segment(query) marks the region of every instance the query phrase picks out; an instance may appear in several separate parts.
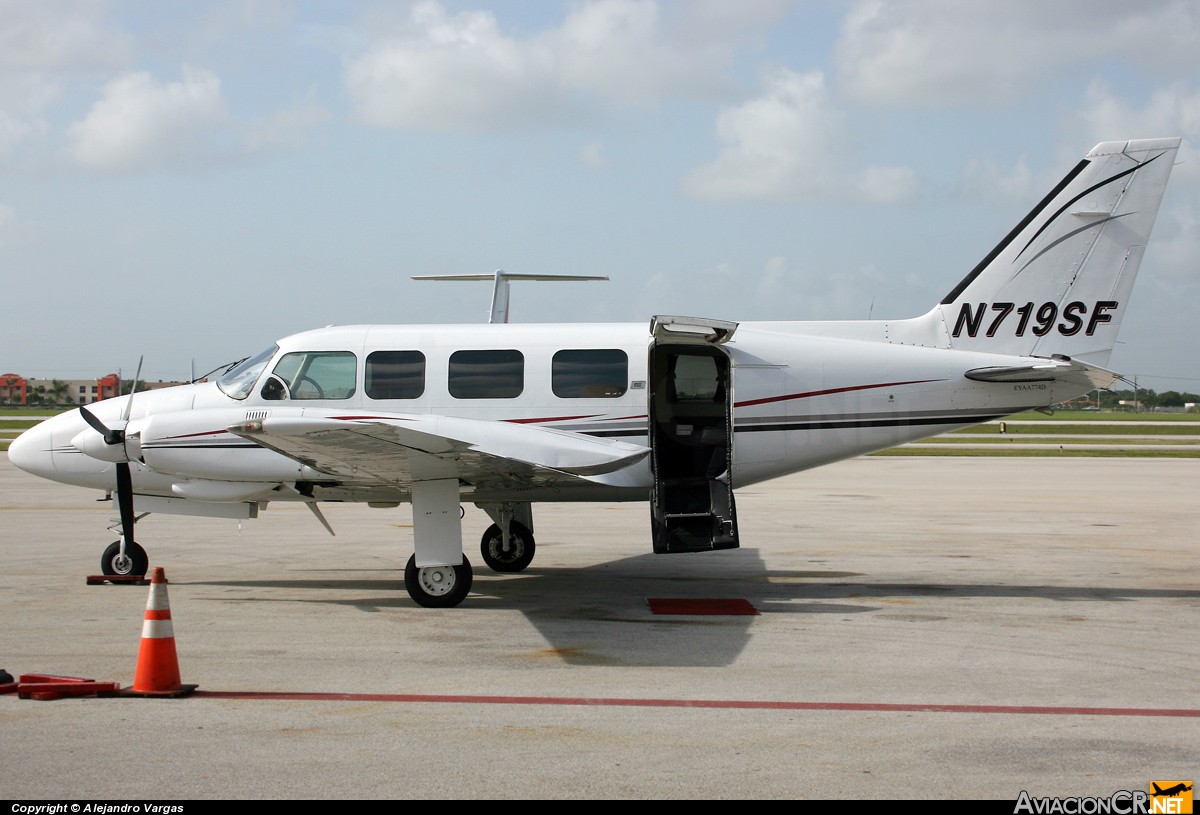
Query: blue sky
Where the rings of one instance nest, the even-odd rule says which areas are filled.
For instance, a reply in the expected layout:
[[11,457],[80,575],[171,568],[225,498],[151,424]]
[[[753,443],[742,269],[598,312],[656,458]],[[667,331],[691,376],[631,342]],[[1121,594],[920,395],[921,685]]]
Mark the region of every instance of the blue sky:
[[253,352],[281,336],[325,324],[471,322],[486,319],[488,285],[415,282],[412,274],[510,272],[608,274],[610,283],[514,285],[514,321],[642,321],[659,312],[735,320],[900,318],[925,312],[960,279],[1091,146],[1105,140],[1180,135],[1185,139],[1111,366],[1154,388],[1200,391],[1195,325],[1200,293],[1200,54],[1200,10],[1193,2],[823,2],[796,0],[580,0],[576,2],[72,2],[0,0],[0,272],[6,317],[0,326],[0,372],[73,379],[133,368],[144,353],[146,379],[179,379]]

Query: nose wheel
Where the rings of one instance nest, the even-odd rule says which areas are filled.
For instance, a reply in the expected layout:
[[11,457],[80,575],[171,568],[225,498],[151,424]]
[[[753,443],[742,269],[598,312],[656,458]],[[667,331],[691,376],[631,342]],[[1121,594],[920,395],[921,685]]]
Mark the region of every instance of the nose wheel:
[[128,542],[125,547],[125,554],[121,554],[121,543],[118,539],[105,549],[101,559],[101,566],[102,574],[112,576],[145,575],[148,569],[148,556],[144,549],[138,544],[134,542]]
[[405,587],[413,601],[424,607],[433,608],[446,608],[459,606],[469,593],[473,580],[472,566],[464,555],[460,565],[446,565],[417,568],[414,554],[409,559],[405,568]]

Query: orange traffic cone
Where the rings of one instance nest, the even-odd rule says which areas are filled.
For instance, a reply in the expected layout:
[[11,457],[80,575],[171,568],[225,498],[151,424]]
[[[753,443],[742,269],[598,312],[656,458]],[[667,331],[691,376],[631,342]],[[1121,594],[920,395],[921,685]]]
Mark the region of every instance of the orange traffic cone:
[[145,614],[134,683],[132,687],[123,691],[121,695],[175,697],[187,695],[197,688],[197,684],[186,685],[181,682],[168,597],[165,570],[161,567],[154,567]]

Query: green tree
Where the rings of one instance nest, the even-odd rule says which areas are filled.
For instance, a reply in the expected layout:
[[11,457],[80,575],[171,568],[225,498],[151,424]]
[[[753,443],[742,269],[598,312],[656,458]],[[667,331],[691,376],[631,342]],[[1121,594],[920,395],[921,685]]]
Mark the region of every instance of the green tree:
[[53,379],[46,393],[54,404],[62,404],[67,402],[69,388],[67,384],[57,379]]

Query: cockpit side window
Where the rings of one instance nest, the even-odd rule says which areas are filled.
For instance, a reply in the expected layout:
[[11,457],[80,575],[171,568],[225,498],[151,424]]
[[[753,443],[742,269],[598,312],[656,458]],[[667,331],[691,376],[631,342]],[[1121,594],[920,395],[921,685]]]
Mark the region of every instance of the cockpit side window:
[[[337,400],[350,398],[356,391],[357,357],[351,352],[323,352],[296,352],[285,354],[277,363],[263,388],[262,398],[270,399],[317,400]],[[286,395],[280,385],[286,386]]]
[[245,399],[249,394],[268,363],[278,350],[278,346],[273,345],[251,357],[247,358],[231,366],[217,378],[217,386],[228,396],[234,399],[241,400]]

